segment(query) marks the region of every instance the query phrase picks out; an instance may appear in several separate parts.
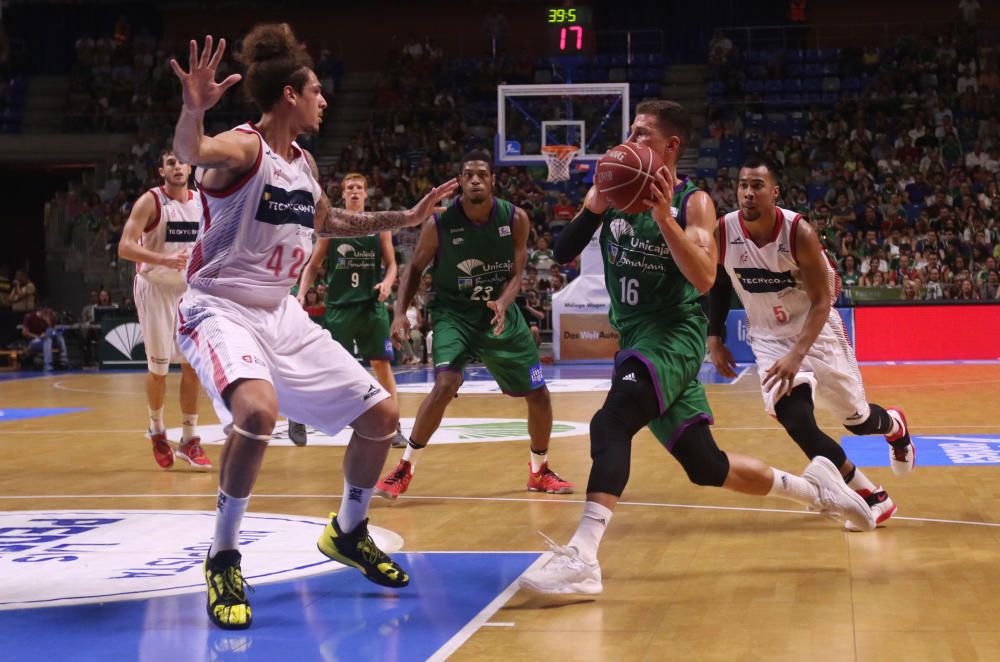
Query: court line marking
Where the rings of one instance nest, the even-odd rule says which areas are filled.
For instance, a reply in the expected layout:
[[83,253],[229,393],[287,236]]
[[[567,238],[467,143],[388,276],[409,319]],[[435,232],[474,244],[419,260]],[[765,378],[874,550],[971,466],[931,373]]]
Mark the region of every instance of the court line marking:
[[[941,387],[982,384],[1000,384],[1000,379],[986,379],[984,380],[964,380],[944,382],[931,382],[888,384],[866,384],[866,390],[885,389],[903,389],[932,387],[937,388]],[[67,385],[65,381],[60,380],[52,384],[54,389],[80,393],[118,395],[128,395],[136,397],[144,397],[144,392],[133,390],[122,391],[116,390],[98,390],[87,388],[77,388]],[[734,388],[744,375],[751,368],[747,367],[738,375],[736,380],[727,384],[705,384],[706,387],[727,387],[713,390],[714,395],[730,395],[759,392],[759,388]]]
[[[695,504],[619,501],[618,506],[625,506],[742,512],[774,513],[816,516],[821,514],[803,510]],[[216,498],[218,493],[176,494],[148,494],[55,495],[0,495],[0,500],[14,500],[45,499],[54,500],[81,499],[182,498]],[[415,496],[403,495],[398,499],[411,500],[467,501],[492,502],[514,502],[538,504],[567,504],[580,505],[587,502],[582,499],[547,499],[520,497],[477,497],[455,496]],[[893,516],[893,520],[991,527],[1000,527],[1000,522],[985,522],[936,518]],[[343,495],[333,494],[252,494],[253,499],[339,499]]]
[[[988,430],[996,430],[1000,435],[1000,422],[991,422],[978,424],[919,425],[920,430],[949,429],[987,429],[983,434],[993,434]],[[102,434],[130,434],[142,436],[146,434],[139,427],[128,429],[74,429],[70,431],[75,434],[81,433]],[[15,430],[2,428],[3,435],[13,434],[30,435],[66,435],[67,429],[39,430]],[[739,431],[762,430],[781,431],[777,425],[765,426],[729,426],[713,425],[712,429],[716,431]],[[831,429],[840,429],[835,425],[824,426],[819,427],[827,427]],[[918,436],[929,436],[917,431],[913,432]],[[19,419],[22,421],[31,419]]]
[[[501,592],[471,620],[429,658],[427,662],[442,662],[456,652],[465,642],[491,619],[520,589],[519,583],[521,574]],[[549,560],[551,553],[546,553],[540,555],[522,574],[541,566]]]
[[487,623],[483,623],[481,627],[515,627],[515,622],[489,622]]

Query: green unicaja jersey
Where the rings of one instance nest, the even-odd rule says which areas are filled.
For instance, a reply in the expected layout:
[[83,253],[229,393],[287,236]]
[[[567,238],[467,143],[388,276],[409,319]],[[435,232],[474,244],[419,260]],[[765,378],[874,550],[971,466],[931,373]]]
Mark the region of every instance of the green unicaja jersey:
[[[697,302],[700,294],[681,272],[674,260],[651,211],[631,215],[611,208],[605,212],[600,233],[600,244],[604,260],[606,287],[610,297],[610,322],[620,332],[637,325],[685,316],[701,308]],[[675,190],[671,203],[674,218],[684,228],[686,204],[690,195],[699,189],[686,178]]]
[[[436,312],[459,315],[476,324],[487,326],[494,313],[485,305],[488,301],[497,299],[510,279],[514,261],[513,221],[515,206],[507,201],[493,197],[493,205],[488,221],[476,225],[467,218],[458,200],[444,212],[435,216],[438,238],[438,251],[433,267],[433,285],[435,295],[430,307],[432,314]],[[507,312],[517,309],[512,305]]]
[[326,301],[326,306],[343,306],[366,302],[376,299],[378,295],[374,288],[381,279],[382,256],[380,238],[378,234],[371,236],[352,238],[333,238],[329,240],[327,256],[328,274]]

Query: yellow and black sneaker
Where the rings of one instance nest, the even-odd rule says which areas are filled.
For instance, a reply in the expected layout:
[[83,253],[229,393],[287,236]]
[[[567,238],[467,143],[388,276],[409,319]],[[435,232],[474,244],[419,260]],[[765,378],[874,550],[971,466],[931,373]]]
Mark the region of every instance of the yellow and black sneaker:
[[336,519],[336,513],[331,513],[329,521],[317,543],[318,549],[326,556],[345,565],[358,569],[369,580],[380,585],[395,588],[401,588],[409,585],[409,575],[386,554],[378,548],[368,531],[368,518],[364,520],[348,533],[341,531]]
[[252,611],[243,587],[252,588],[242,577],[240,552],[236,550],[225,550],[217,553],[214,558],[206,558],[204,570],[208,591],[207,611],[212,622],[222,629],[237,630],[249,628],[252,622]]

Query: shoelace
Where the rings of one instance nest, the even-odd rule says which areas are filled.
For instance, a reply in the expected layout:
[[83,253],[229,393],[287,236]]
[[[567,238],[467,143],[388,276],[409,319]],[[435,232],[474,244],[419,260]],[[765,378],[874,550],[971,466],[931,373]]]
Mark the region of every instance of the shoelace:
[[543,539],[553,554],[553,557],[545,564],[548,565],[557,559],[562,558],[568,561],[579,557],[576,549],[567,545],[559,545],[553,540],[541,531],[536,531]]
[[388,559],[387,555],[378,548],[370,534],[366,534],[366,536],[358,543],[357,547],[367,562],[376,565]]
[[182,445],[181,449],[187,456],[193,459],[199,459],[205,455],[201,445],[197,443],[193,443],[188,445]]
[[401,482],[406,477],[407,473],[407,469],[405,465],[399,467],[389,476],[385,479],[385,483],[390,485],[395,484]]
[[223,604],[231,604],[235,602],[245,602],[247,598],[243,587],[248,588],[255,593],[255,589],[243,578],[240,568],[233,566],[225,569],[222,573],[222,594],[218,600]]

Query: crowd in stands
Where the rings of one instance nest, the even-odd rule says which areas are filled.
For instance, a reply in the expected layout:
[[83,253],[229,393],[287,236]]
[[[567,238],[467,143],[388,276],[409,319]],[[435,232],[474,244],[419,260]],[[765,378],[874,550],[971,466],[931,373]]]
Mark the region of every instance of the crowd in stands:
[[847,51],[801,51],[779,50],[742,52],[718,34],[711,49],[713,77],[709,87],[713,102],[707,136],[700,149],[699,184],[712,194],[720,214],[736,209],[735,167],[748,152],[760,152],[782,166],[783,205],[812,219],[829,254],[836,259],[846,288],[891,288],[881,296],[906,299],[994,300],[999,298],[997,264],[1000,258],[1000,122],[997,111],[1000,89],[997,48],[950,36],[904,38],[890,48]]
[[[910,38],[885,49],[805,51],[791,50],[743,51],[718,34],[710,49],[709,115],[696,172],[698,186],[711,193],[720,214],[736,209],[736,169],[744,156],[760,151],[780,166],[781,204],[802,213],[814,223],[849,292],[883,291],[879,296],[906,299],[994,300],[1000,298],[997,264],[1000,260],[1000,122],[995,106],[1000,85],[997,50],[947,36]],[[455,175],[461,155],[470,149],[493,148],[497,83],[532,83],[537,62],[501,56],[494,61],[448,58],[431,41],[410,39],[379,75],[368,125],[337,154],[321,154],[323,187],[332,201],[341,199],[340,183],[348,171],[367,174],[370,209],[408,208],[435,184]],[[111,161],[101,191],[74,189],[56,195],[45,212],[50,228],[57,227],[65,246],[78,245],[81,236],[127,279],[132,272],[116,264],[116,244],[133,202],[142,191],[159,183],[157,169],[180,100],[167,61],[178,45],[120,21],[107,35],[79,39],[69,106],[80,111],[67,119],[72,130],[135,132],[134,145]],[[531,219],[530,257],[518,303],[540,340],[550,325],[551,297],[575,276],[579,265],[554,265],[550,248],[559,231],[575,214],[586,188],[581,184],[547,186],[544,168],[497,167],[497,194],[524,208]],[[254,116],[239,94],[231,94],[208,124],[210,132]],[[343,70],[328,52],[317,53],[317,70],[327,89],[335,87]],[[425,283],[410,321],[421,340],[429,328],[425,307],[429,294]],[[395,235],[398,263],[405,265],[420,232],[410,228]],[[236,43],[227,53],[220,77],[239,68]],[[405,354],[409,361],[427,358],[419,342]],[[308,300],[318,314],[322,306],[322,290]]]

